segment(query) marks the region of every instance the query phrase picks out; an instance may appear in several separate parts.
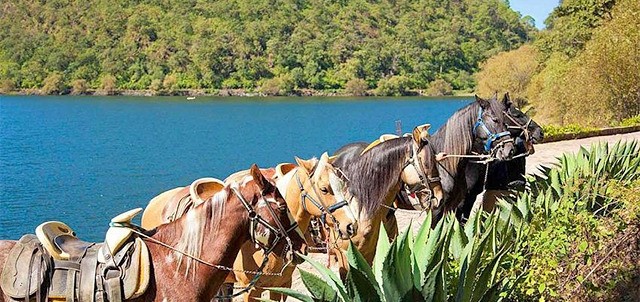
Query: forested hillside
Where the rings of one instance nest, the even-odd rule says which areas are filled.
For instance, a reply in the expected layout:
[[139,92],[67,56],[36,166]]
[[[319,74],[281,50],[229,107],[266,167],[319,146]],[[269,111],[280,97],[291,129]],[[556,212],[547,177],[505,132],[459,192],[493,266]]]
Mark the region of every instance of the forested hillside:
[[469,89],[475,85],[472,75],[482,61],[502,51],[515,49],[528,40],[534,28],[502,0],[446,0],[440,1],[376,0],[226,0],[216,1],[182,0],[114,1],[98,0],[61,0],[47,1],[11,0],[0,3],[0,90],[40,88],[44,93],[58,93],[69,89],[80,92],[90,89],[148,89],[153,90],[242,88],[248,90],[273,88],[275,93],[286,93],[299,89],[372,89],[391,94],[408,89],[423,89],[436,79],[444,80],[455,89]]
[[630,120],[640,121],[640,0],[563,0],[546,21],[547,29],[536,34],[535,41],[516,50],[502,53],[488,60],[478,75],[478,92],[485,95],[494,91],[510,91],[518,99],[521,106],[531,105],[538,121],[560,125],[605,126],[624,124]]

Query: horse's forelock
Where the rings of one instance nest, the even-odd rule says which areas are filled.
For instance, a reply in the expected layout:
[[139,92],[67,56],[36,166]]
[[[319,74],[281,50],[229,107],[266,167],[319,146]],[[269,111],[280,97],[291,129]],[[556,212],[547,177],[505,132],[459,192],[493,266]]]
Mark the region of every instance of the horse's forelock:
[[326,160],[318,160],[316,163],[316,165],[312,171],[311,170],[312,176],[312,180],[314,183],[318,181],[320,177],[324,172],[327,167],[327,163],[328,164]]

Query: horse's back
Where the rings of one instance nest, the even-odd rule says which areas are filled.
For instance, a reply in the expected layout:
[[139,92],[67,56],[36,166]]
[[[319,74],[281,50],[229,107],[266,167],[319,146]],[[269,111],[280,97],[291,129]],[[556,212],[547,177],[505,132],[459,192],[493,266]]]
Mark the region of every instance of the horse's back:
[[141,221],[141,226],[146,229],[152,229],[164,223],[162,215],[165,208],[169,200],[179,191],[185,189],[182,187],[179,187],[166,191],[153,198],[145,209],[142,216]]

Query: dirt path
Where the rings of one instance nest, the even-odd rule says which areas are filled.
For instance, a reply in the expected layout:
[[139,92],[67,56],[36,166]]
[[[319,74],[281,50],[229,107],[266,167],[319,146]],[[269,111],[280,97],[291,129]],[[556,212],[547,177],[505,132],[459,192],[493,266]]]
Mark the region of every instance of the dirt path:
[[[578,151],[581,146],[587,147],[596,142],[604,142],[613,143],[622,140],[640,140],[640,132],[636,132],[626,134],[596,137],[581,139],[555,142],[536,145],[536,153],[528,157],[526,169],[528,174],[536,172],[539,165],[550,165],[556,162],[556,158],[562,154],[567,152],[574,153]],[[416,212],[402,211],[396,212],[399,230],[403,230],[411,223],[415,231],[423,222],[425,216]],[[305,292],[304,286],[300,280],[297,270],[294,274],[293,288],[299,291]],[[318,254],[312,254],[313,258],[323,263],[326,261],[326,256]],[[305,262],[300,268],[313,272],[313,268]],[[286,301],[298,301],[290,298]],[[240,299],[235,301],[241,301]]]

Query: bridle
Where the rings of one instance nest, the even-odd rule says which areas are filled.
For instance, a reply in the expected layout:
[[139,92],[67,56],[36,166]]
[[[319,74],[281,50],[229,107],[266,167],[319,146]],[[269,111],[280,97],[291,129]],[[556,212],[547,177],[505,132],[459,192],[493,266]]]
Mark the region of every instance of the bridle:
[[516,126],[508,125],[507,126],[508,129],[517,129],[521,130],[521,134],[518,136],[524,136],[525,141],[529,142],[530,138],[530,133],[529,128],[532,121],[532,117],[529,117],[526,123],[522,124],[521,124],[506,111],[503,111],[504,115]]
[[332,221],[336,227],[340,224],[333,214],[335,212],[339,209],[349,204],[347,200],[338,201],[330,206],[326,207],[326,208],[318,201],[320,199],[320,195],[317,190],[316,186],[312,182],[312,178],[313,172],[307,176],[315,195],[318,200],[315,199],[306,191],[300,178],[298,173],[299,169],[297,169],[294,173],[298,187],[300,191],[300,198],[303,208],[307,212],[309,212],[306,204],[306,200],[308,200],[322,212],[321,216],[320,216],[322,224],[326,227],[327,225],[326,216],[328,215],[331,217]]
[[[267,199],[264,193],[261,193],[261,197],[277,225],[273,226],[269,223],[256,212],[251,205],[238,190],[238,188],[232,185],[231,190],[238,198],[249,214],[250,233],[251,241],[258,245],[264,250],[263,260],[257,271],[241,271],[241,272],[254,274],[254,276],[245,288],[231,295],[223,296],[214,296],[214,299],[230,299],[249,291],[255,284],[261,276],[265,274],[282,276],[282,271],[278,274],[267,273],[263,272],[268,262],[269,256],[282,238],[287,239],[287,245],[284,250],[293,252],[293,245],[288,234],[299,226],[294,220],[292,224],[288,229],[285,229],[272,208],[267,204],[270,202],[276,202]],[[111,222],[109,226],[126,228],[152,242],[179,253],[192,259],[197,262],[217,269],[231,271],[239,271],[232,268],[207,262],[196,256],[171,246],[152,237],[148,233],[150,232],[136,225],[129,223],[117,223]],[[256,228],[259,223],[276,234],[276,239],[269,247],[269,242],[264,243],[257,239],[256,232]],[[283,269],[289,265],[289,263],[283,265]]]
[[[425,143],[420,146],[416,147],[416,144],[412,144],[412,155],[405,163],[401,171],[403,171],[410,166],[414,169],[419,178],[420,182],[410,185],[405,182],[402,182],[405,190],[414,193],[426,190],[427,188],[430,195],[429,200],[429,204],[437,204],[436,196],[433,190],[432,185],[436,183],[440,183],[441,179],[438,175],[436,178],[426,174],[422,167],[424,167],[423,162],[419,155],[423,148],[428,145],[433,150],[431,145],[428,140],[424,140]],[[421,201],[418,205],[424,210],[428,210]]]
[[[276,202],[268,200],[264,194],[261,194],[262,201],[265,201],[266,206],[270,214],[276,223],[276,227],[272,225],[259,215],[247,201],[244,197],[238,190],[235,186],[230,189],[237,196],[248,213],[250,235],[251,241],[259,246],[264,252],[265,257],[272,252],[280,240],[284,238],[287,242],[286,250],[293,251],[293,245],[289,236],[287,235],[292,231],[299,227],[295,219],[288,228],[284,227],[272,208],[266,203],[271,202]],[[257,236],[257,225],[262,225],[276,235],[275,239],[271,245],[269,244],[268,239],[266,243],[259,240]]]
[[505,137],[510,137],[510,131],[505,131],[497,133],[494,133],[490,131],[482,119],[483,112],[483,108],[480,106],[478,113],[478,117],[473,127],[473,132],[476,137],[478,136],[477,129],[480,128],[487,134],[487,138],[483,145],[484,149],[484,152],[488,153],[492,153],[499,148],[506,144],[506,143],[513,142],[512,138],[502,140],[498,142],[494,148],[491,147],[495,142]]

